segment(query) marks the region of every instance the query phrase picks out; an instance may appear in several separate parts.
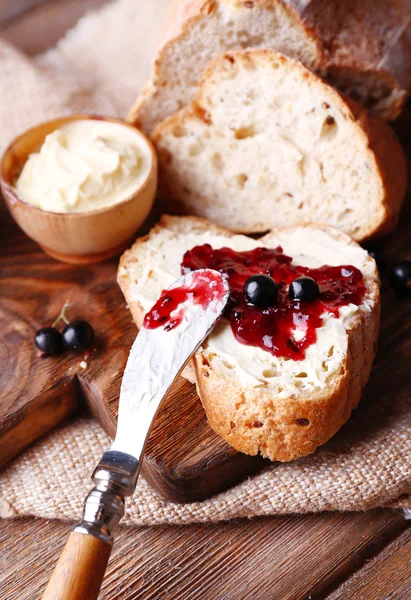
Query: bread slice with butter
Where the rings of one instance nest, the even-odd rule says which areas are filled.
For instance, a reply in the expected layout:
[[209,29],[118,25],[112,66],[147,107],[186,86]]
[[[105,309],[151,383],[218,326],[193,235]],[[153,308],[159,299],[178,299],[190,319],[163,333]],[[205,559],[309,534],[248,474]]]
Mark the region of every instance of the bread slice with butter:
[[158,151],[160,170],[160,192],[168,207],[180,214],[194,214],[237,232],[254,233],[289,224],[314,221],[325,222],[345,232],[358,241],[389,232],[395,227],[406,188],[406,163],[404,153],[392,130],[380,119],[371,117],[359,106],[347,99],[300,64],[271,50],[247,50],[228,53],[215,59],[204,74],[195,101],[187,108],[170,117],[157,127],[152,136]]
[[368,380],[376,348],[380,316],[379,278],[375,262],[368,253],[346,235],[325,225],[300,225],[274,230],[257,240],[230,232],[199,218],[163,216],[161,222],[122,255],[118,272],[118,280],[136,323],[140,327],[146,314],[164,289],[180,276],[184,253],[196,246],[208,243],[214,248],[228,247],[238,251],[251,250],[258,247],[276,248],[281,246],[285,254],[293,257],[293,263],[312,268],[327,264],[331,266],[353,265],[362,271],[366,290],[360,306],[350,305],[340,308],[337,316],[325,314],[315,342],[306,351],[305,358],[297,360],[275,356],[259,347],[242,345],[234,336],[229,321],[223,319],[196,354],[183,375],[195,382],[211,427],[237,450],[253,455],[260,453],[272,460],[287,461],[309,454],[335,434],[347,420],[360,399],[362,389]]

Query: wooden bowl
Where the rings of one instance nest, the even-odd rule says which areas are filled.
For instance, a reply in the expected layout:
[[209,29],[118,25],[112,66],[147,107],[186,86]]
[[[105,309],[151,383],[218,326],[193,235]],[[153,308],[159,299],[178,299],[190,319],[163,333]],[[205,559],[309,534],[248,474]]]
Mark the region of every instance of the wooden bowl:
[[[86,264],[101,261],[117,255],[129,246],[136,232],[148,215],[153,204],[157,185],[157,157],[153,146],[149,140],[133,126],[115,118],[86,115],[74,115],[74,116],[57,119],[44,123],[30,129],[10,143],[2,158],[0,168],[0,182],[5,201],[11,214],[16,222],[29,237],[38,243],[47,254],[61,261],[76,264]],[[151,155],[151,168],[146,179],[134,194],[117,204],[94,211],[70,213],[58,213],[46,211],[24,202],[17,194],[13,186],[18,178],[25,163],[31,153],[38,152],[48,134],[72,121],[88,119],[114,122],[133,130],[138,137],[143,138]]]

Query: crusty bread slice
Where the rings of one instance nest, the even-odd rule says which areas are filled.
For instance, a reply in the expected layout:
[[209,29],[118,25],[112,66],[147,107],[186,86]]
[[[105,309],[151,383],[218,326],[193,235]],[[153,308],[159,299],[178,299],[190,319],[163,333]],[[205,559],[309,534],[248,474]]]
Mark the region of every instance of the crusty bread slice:
[[127,118],[148,133],[160,122],[186,105],[193,99],[199,77],[210,60],[219,54],[230,50],[250,47],[274,49],[298,60],[367,108],[388,119],[395,119],[400,113],[411,87],[411,39],[409,32],[411,17],[411,6],[409,0],[387,0],[383,3],[372,0],[291,0],[172,0],[165,39],[156,57],[151,78]]
[[155,129],[152,137],[158,151],[160,168],[160,193],[169,207],[179,213],[194,214],[237,232],[254,233],[293,223],[316,221],[325,222],[345,232],[359,242],[394,229],[406,190],[406,163],[403,151],[392,130],[382,120],[370,117],[357,105],[347,100],[300,64],[271,50],[244,50],[221,55],[210,64],[200,84],[196,99],[188,108],[167,119]]
[[285,253],[293,257],[295,264],[314,267],[327,263],[332,266],[352,264],[362,271],[367,288],[361,307],[350,305],[340,309],[339,318],[328,316],[317,332],[317,342],[307,349],[305,358],[300,361],[276,357],[261,349],[241,344],[234,338],[228,321],[223,319],[196,354],[192,362],[192,371],[183,373],[190,380],[194,379],[211,427],[237,450],[254,455],[259,452],[273,460],[286,461],[311,453],[330,438],[347,420],[359,401],[362,389],[368,379],[375,352],[379,326],[379,278],[375,263],[369,254],[344,234],[325,225],[299,225],[272,231],[259,240],[233,234],[199,218],[164,216],[146,237],[140,238],[121,258],[118,274],[118,280],[137,325],[141,326],[144,315],[164,289],[180,275],[180,264],[186,250],[208,242],[215,248],[227,246],[237,250],[249,250],[258,246],[275,247],[281,245]]

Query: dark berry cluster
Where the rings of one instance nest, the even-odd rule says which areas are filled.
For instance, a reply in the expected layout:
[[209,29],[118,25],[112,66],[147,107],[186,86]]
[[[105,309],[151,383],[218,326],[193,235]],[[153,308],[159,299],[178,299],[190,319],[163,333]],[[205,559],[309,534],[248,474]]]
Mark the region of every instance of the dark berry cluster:
[[[36,332],[34,340],[36,347],[45,354],[50,355],[54,355],[58,354],[64,350],[69,350],[75,352],[81,352],[87,349],[93,344],[95,337],[94,329],[89,323],[83,320],[76,320],[70,323],[66,318],[65,313],[68,303],[66,303],[63,308],[59,316],[51,327],[45,327],[41,328]],[[61,332],[56,328],[57,323],[62,319],[66,324],[64,328]]]
[[[262,307],[269,307],[276,304],[278,297],[278,290],[277,285],[273,278],[264,274],[259,274],[251,277],[247,280],[244,286],[244,293],[247,303]],[[312,278],[307,276],[303,276],[297,278],[291,282],[288,292],[290,299],[298,301],[312,301],[318,298],[320,292],[317,282]]]

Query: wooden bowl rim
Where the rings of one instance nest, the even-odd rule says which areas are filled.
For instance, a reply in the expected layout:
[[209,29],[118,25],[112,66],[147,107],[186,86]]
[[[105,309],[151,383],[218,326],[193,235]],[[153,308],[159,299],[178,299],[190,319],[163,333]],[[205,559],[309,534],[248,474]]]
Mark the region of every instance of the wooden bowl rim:
[[[3,153],[0,160],[0,183],[2,188],[6,190],[12,196],[14,201],[23,205],[27,210],[49,215],[58,218],[69,218],[78,219],[97,215],[116,210],[124,205],[137,199],[145,190],[148,186],[151,180],[153,175],[157,170],[157,155],[153,144],[149,138],[133,125],[119,118],[95,114],[90,114],[80,114],[70,115],[41,122],[15,137],[9,144]],[[150,153],[151,159],[151,164],[150,169],[146,177],[134,193],[123,200],[112,205],[95,210],[90,211],[66,212],[58,212],[45,210],[28,203],[18,196],[12,183],[5,178],[4,167],[5,159],[12,150],[15,144],[22,140],[25,136],[39,128],[49,124],[67,122],[75,121],[76,120],[84,120],[107,121],[119,124],[127,127],[137,134],[145,143]]]

